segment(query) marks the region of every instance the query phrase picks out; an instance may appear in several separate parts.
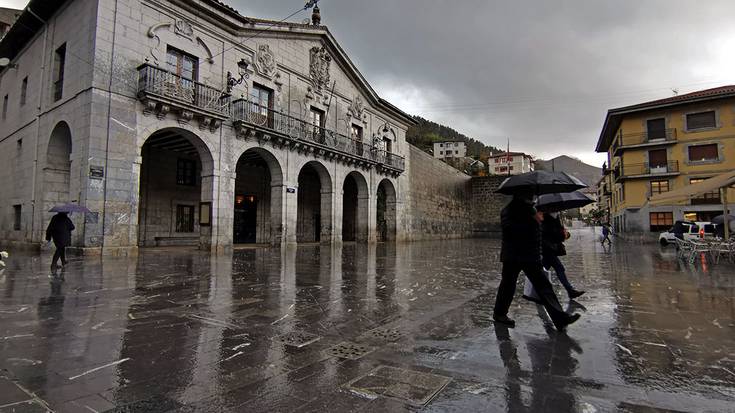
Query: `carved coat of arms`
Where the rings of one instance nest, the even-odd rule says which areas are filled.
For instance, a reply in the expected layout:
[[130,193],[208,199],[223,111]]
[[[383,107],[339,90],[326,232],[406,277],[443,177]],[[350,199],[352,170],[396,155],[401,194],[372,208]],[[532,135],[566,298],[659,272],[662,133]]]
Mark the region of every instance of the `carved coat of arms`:
[[347,114],[357,119],[361,119],[363,115],[364,108],[364,104],[362,99],[360,95],[357,95],[352,101],[349,106],[347,110]]
[[256,68],[260,74],[270,78],[272,77],[276,69],[276,63],[274,55],[270,49],[269,44],[258,45],[258,49],[256,63]]
[[331,58],[325,48],[316,46],[310,49],[310,77],[315,90],[320,93],[325,88],[327,88],[330,80],[329,69]]

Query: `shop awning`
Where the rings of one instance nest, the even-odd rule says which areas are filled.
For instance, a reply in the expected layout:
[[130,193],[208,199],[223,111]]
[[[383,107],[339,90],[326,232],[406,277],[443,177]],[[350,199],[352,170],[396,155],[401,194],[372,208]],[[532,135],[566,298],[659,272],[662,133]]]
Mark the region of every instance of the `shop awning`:
[[649,200],[649,205],[653,206],[669,204],[674,204],[688,201],[691,198],[706,193],[720,190],[720,188],[726,188],[735,184],[735,171],[730,171],[710,178],[698,183],[687,185],[681,188],[652,196]]

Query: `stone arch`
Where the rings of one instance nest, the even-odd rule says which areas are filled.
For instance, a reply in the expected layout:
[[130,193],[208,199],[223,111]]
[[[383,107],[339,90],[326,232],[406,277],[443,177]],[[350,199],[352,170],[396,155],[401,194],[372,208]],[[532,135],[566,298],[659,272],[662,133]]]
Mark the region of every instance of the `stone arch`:
[[297,242],[330,242],[332,234],[332,202],[333,198],[332,179],[328,170],[321,162],[313,160],[305,163],[299,170],[298,178],[297,209],[297,225],[296,230]]
[[197,134],[185,129],[174,127],[166,127],[157,130],[147,136],[138,148],[141,157],[138,217],[138,246],[196,245],[204,249],[212,245],[212,224],[211,219],[201,222],[200,210],[204,202],[212,212],[215,186],[214,179],[214,159],[207,145]]
[[[48,222],[54,214],[47,211],[57,204],[69,203],[78,200],[73,195],[71,189],[71,180],[72,158],[73,142],[71,130],[67,122],[61,120],[54,127],[50,135],[46,152],[45,165],[43,172],[43,196],[42,213],[44,218],[43,222]],[[71,217],[77,225],[77,217],[73,215]]]
[[363,174],[357,171],[353,171],[347,174],[343,183],[342,226],[342,237],[343,241],[360,241],[364,242],[368,241],[369,227],[369,188],[366,179]]
[[392,241],[396,239],[397,217],[397,211],[396,207],[397,197],[394,184],[387,178],[380,181],[377,189],[376,200],[376,219],[377,241]]
[[282,166],[274,154],[261,147],[251,147],[244,151],[238,158],[235,169],[233,228],[233,244],[246,244],[250,243],[279,245],[283,235],[284,175]]

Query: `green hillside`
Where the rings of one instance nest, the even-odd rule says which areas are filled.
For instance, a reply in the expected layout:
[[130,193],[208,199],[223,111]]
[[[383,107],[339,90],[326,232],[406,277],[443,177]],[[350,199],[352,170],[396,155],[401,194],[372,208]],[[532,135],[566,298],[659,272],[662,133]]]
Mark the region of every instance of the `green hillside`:
[[433,149],[433,143],[443,141],[464,141],[467,146],[467,155],[474,158],[479,158],[484,161],[492,152],[501,152],[501,150],[478,141],[458,132],[451,128],[428,120],[418,116],[412,116],[418,123],[418,125],[409,127],[406,137],[408,142],[427,152]]

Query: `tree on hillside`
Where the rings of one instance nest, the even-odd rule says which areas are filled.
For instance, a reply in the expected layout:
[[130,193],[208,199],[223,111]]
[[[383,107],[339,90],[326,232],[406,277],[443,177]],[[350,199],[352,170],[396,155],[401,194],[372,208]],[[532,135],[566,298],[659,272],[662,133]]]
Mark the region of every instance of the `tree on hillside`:
[[450,127],[433,122],[418,116],[412,116],[419,124],[409,127],[406,136],[408,142],[427,152],[431,152],[434,142],[449,141],[462,141],[466,143],[467,149],[467,155],[480,160],[487,164],[487,159],[493,152],[500,152],[500,150],[492,146],[488,146],[457,131]]

